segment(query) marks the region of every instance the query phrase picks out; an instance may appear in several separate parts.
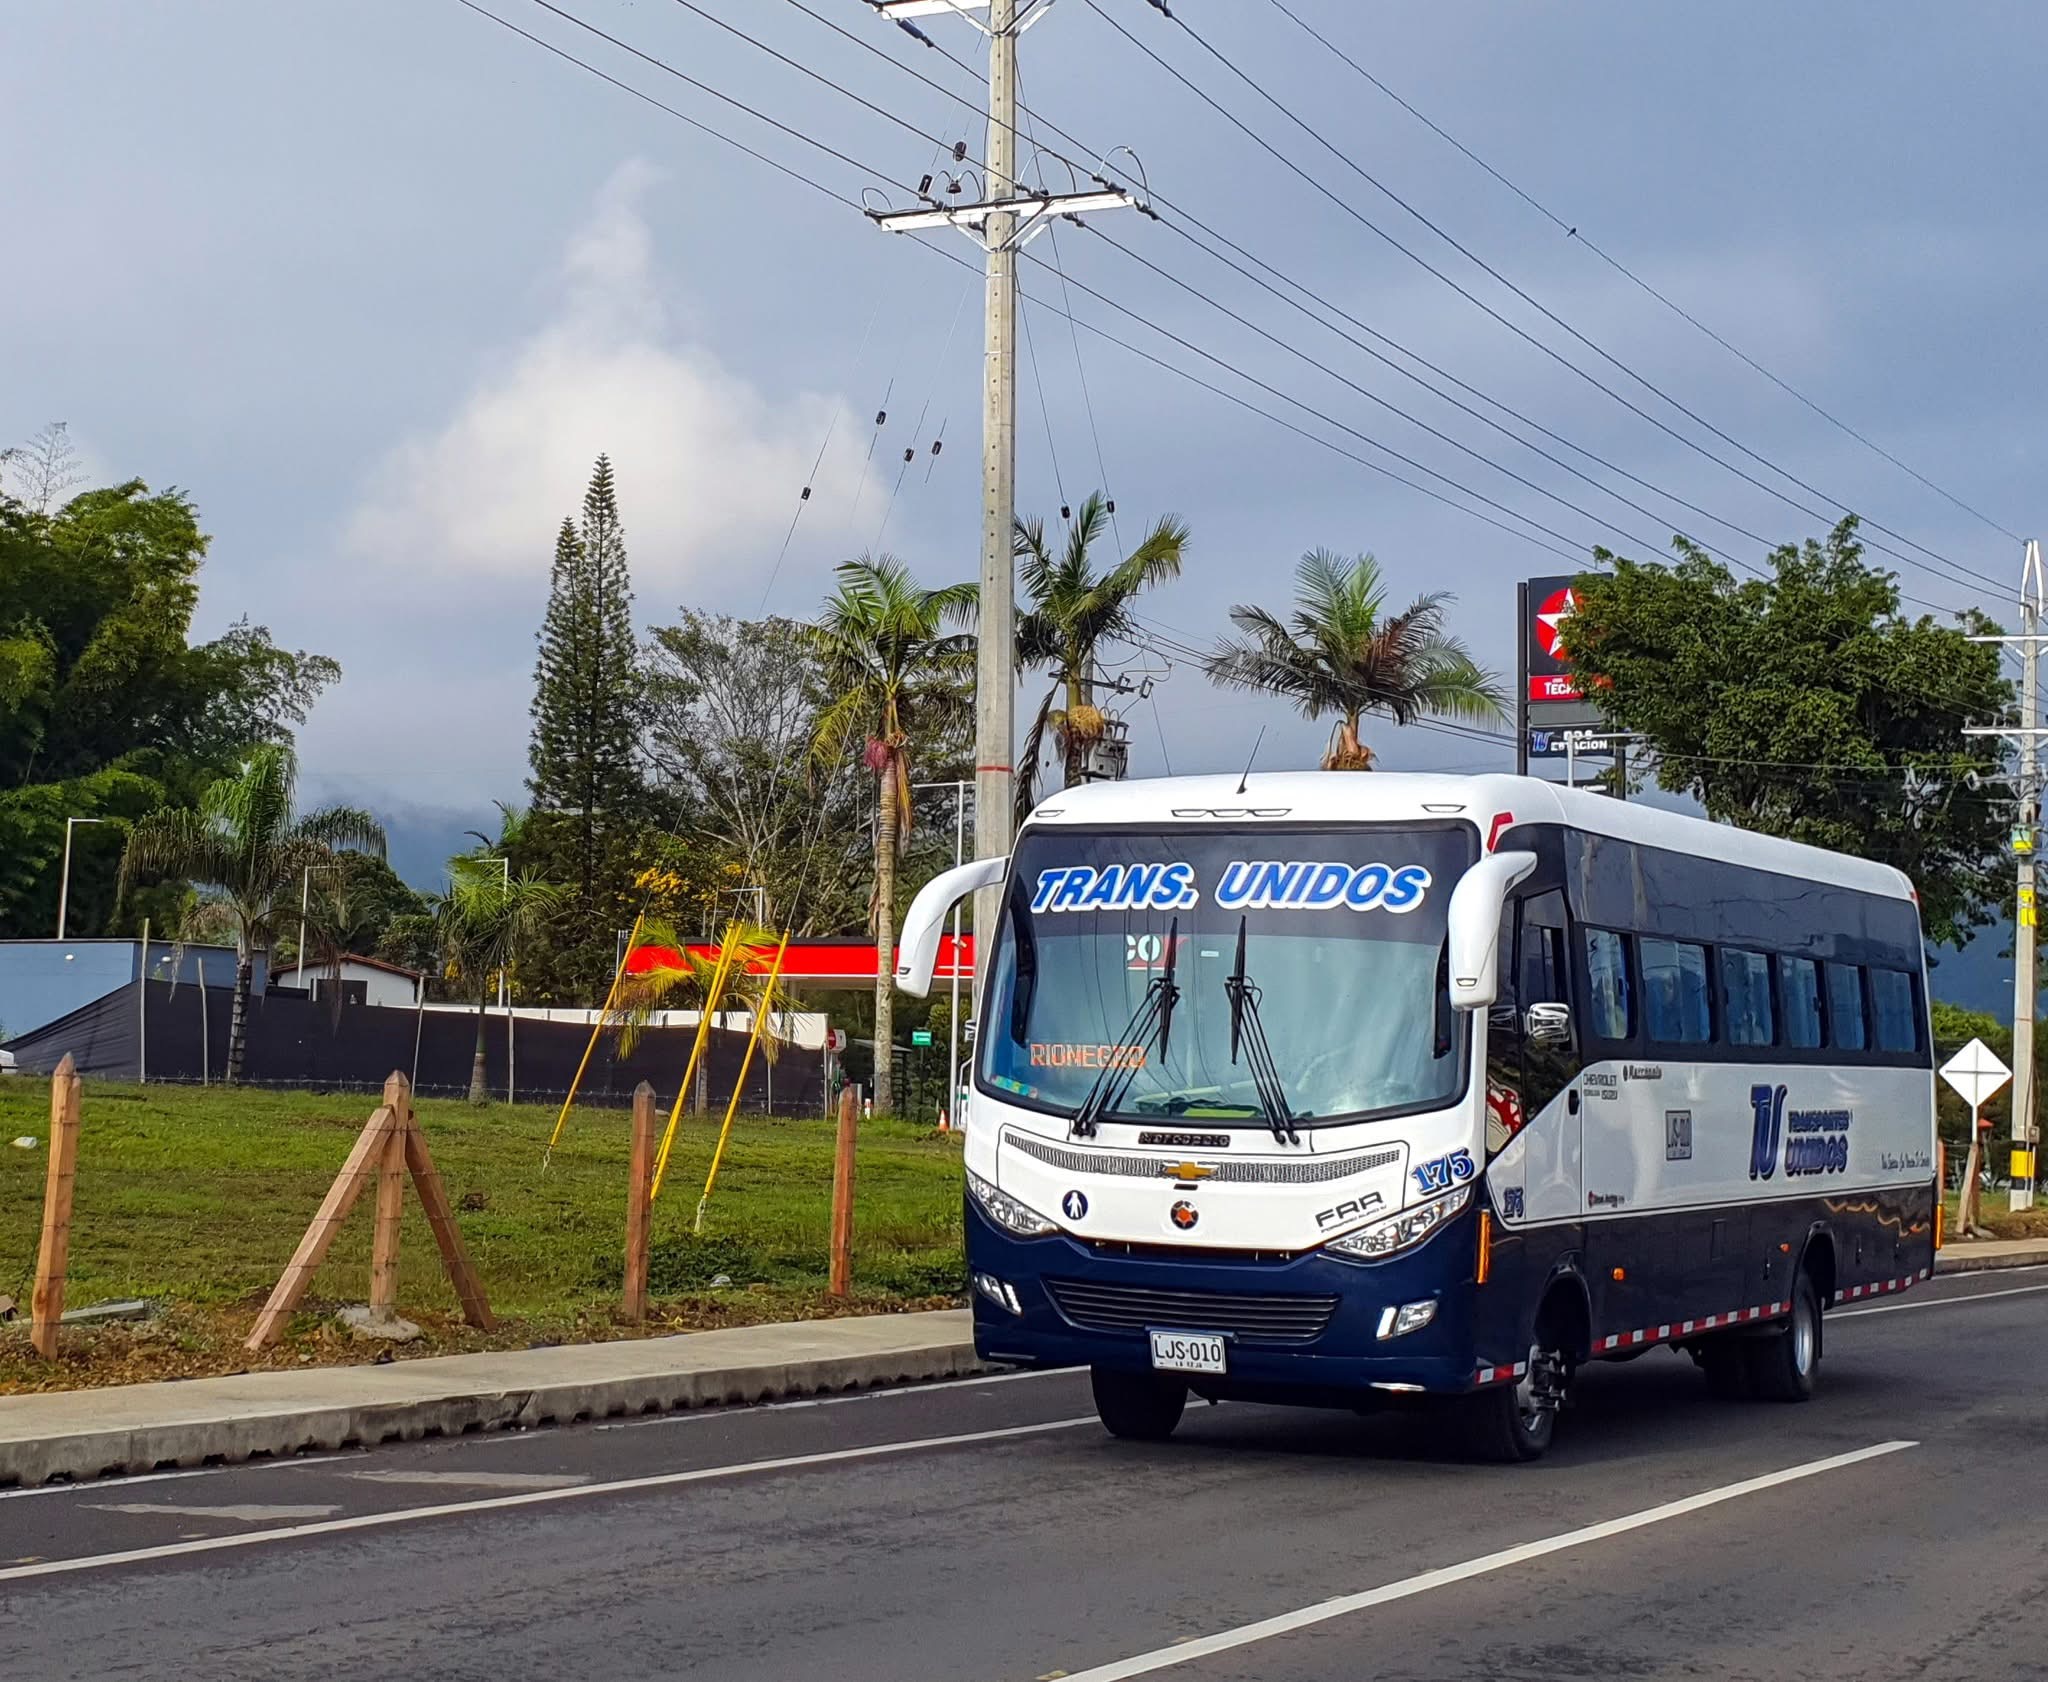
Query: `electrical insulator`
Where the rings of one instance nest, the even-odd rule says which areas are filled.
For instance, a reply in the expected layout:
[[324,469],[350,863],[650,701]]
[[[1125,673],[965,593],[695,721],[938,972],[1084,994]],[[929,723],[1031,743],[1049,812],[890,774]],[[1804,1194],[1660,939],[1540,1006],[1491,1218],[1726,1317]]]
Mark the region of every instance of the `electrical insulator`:
[[877,411],[875,422],[875,426],[879,427],[885,424],[887,416],[885,408]]
[[963,139],[956,142],[952,152],[953,159],[957,162],[963,162],[967,154],[967,141]]
[[919,197],[929,197],[934,178],[931,174],[927,173],[921,177],[917,192]]
[[935,439],[931,447],[931,454],[935,457],[941,453],[943,442],[941,439]]
[[1062,503],[1060,510],[1060,515],[1063,520],[1071,520],[1071,514],[1070,505]]
[[1112,516],[1116,513],[1116,506],[1113,498],[1106,501],[1106,513]]
[[914,460],[914,446],[905,448],[903,460],[907,464]]
[[806,485],[802,490],[800,494],[800,501],[807,501],[811,498],[812,492],[812,486]]
[[956,177],[950,177],[948,191],[949,195],[958,196],[962,191],[961,181]]

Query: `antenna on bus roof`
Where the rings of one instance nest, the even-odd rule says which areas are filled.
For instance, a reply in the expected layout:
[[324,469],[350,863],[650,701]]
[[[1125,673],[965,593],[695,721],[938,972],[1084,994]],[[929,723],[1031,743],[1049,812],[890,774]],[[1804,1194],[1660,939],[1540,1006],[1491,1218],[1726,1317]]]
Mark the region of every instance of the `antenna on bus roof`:
[[1245,794],[1249,775],[1259,749],[1262,744],[1265,727],[1261,726],[1257,737],[1236,791],[1239,796]]

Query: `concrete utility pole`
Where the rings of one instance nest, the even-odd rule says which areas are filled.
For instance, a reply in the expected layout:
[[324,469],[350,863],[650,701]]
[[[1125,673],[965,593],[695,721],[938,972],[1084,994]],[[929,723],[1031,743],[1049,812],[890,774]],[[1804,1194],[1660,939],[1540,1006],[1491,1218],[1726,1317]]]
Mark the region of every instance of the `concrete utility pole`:
[[[871,213],[880,226],[899,233],[949,224],[976,232],[984,247],[986,265],[983,430],[983,517],[976,699],[975,844],[978,859],[1008,853],[1013,837],[1015,659],[1013,526],[1015,513],[1017,252],[1056,216],[1132,205],[1132,196],[1098,174],[1099,191],[1026,195],[1017,184],[1017,38],[1050,10],[1052,0],[1035,0],[1020,9],[1018,0],[869,0],[879,16],[923,36],[909,19],[942,14],[964,17],[987,34],[989,46],[989,119],[983,164],[987,198],[978,204],[948,205],[921,188],[927,209]],[[999,888],[977,893],[978,968],[986,962],[987,938],[999,912]]]
[[[994,213],[986,223],[983,521],[977,661],[975,845],[978,859],[1006,855],[1013,839],[1015,656],[1013,539],[1015,496],[1016,215],[1008,211]],[[999,204],[1014,194],[1016,126],[1016,0],[989,0],[990,117],[987,141],[988,195]],[[976,929],[991,930],[999,913],[1000,889],[988,888],[977,896]]]
[[2015,965],[2013,1035],[2012,1158],[2010,1204],[2015,1211],[2033,1206],[2038,1136],[2034,1044],[2037,979],[2037,910],[2035,853],[2038,844],[2041,793],[2040,661],[2048,599],[2039,542],[2030,540],[2025,544],[2019,600],[2021,629],[2017,636],[1975,637],[1973,641],[2019,645],[2022,670],[2021,716],[2017,728],[1979,727],[1966,730],[1964,735],[2012,737],[2018,743],[2017,806],[2010,842],[2016,865]]
[[2036,1091],[2034,1047],[2034,1022],[2037,991],[2036,958],[2035,842],[2039,813],[2040,784],[2039,685],[2044,585],[2039,543],[2030,541],[2026,546],[2020,597],[2022,638],[2022,731],[2020,738],[2020,814],[2015,830],[2017,870],[2013,1044],[2014,1084],[2011,1133],[2015,1145],[2010,1195],[2012,1209],[2030,1208],[2033,1200]]

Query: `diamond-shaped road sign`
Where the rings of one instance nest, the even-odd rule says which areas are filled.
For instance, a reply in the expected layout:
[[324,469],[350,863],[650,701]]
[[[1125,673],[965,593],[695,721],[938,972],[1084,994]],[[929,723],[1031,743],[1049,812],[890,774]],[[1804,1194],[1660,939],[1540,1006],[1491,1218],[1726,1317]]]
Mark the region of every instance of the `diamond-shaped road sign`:
[[1979,1108],[2011,1080],[2011,1069],[1980,1039],[1974,1038],[1940,1068],[1940,1074],[1973,1109]]

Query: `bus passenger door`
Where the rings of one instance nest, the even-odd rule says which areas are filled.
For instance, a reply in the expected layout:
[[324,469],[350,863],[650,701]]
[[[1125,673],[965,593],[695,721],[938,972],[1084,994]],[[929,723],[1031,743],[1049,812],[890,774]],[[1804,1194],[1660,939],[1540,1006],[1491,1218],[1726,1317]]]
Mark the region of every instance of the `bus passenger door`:
[[1517,1132],[1528,1132],[1523,1148],[1523,1212],[1528,1222],[1578,1221],[1583,1199],[1581,1116],[1579,1112],[1577,1036],[1569,1015],[1563,896],[1552,890],[1511,901],[1504,914],[1503,951],[1515,954],[1512,965],[1504,966],[1502,995],[1491,1016],[1488,1151],[1492,1156]]

